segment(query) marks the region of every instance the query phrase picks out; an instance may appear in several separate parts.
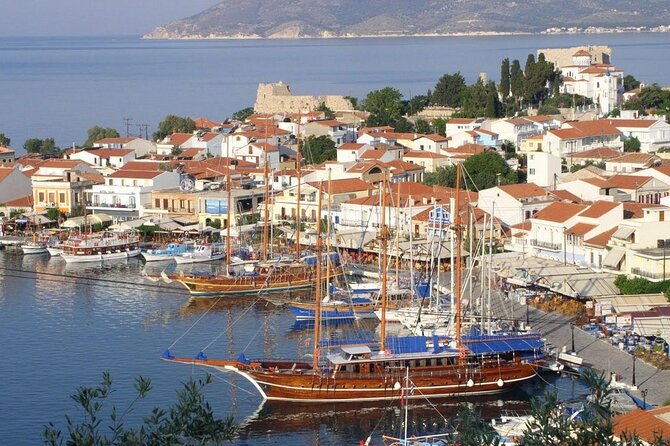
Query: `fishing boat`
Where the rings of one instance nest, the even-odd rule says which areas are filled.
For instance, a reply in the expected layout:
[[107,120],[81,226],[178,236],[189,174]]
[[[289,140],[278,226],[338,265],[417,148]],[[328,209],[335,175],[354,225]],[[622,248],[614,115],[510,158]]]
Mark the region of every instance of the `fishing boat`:
[[140,238],[136,235],[112,233],[105,233],[101,235],[87,235],[80,237],[72,237],[63,243],[63,250],[61,257],[68,263],[96,262],[120,259],[125,259],[140,255]]
[[181,255],[173,256],[177,264],[183,264],[204,263],[224,259],[226,256],[226,244],[216,242],[218,243],[196,243],[191,251],[183,252]]
[[194,247],[194,242],[190,241],[185,241],[181,243],[169,243],[162,248],[156,249],[148,249],[140,253],[146,262],[167,261],[173,261],[176,257],[181,256],[185,253],[193,251]]
[[33,234],[32,240],[28,242],[21,245],[21,249],[24,254],[43,254],[48,252],[48,246],[50,237],[47,235],[39,234]]
[[[379,340],[373,343],[340,345],[328,351],[321,343],[320,308],[315,312],[312,363],[299,359],[282,359],[248,358],[242,353],[235,359],[209,359],[203,350],[194,357],[176,357],[167,349],[161,358],[168,362],[207,367],[236,373],[249,381],[264,399],[310,403],[334,403],[394,400],[401,397],[402,384],[406,374],[413,384],[413,392],[405,398],[436,398],[491,394],[503,392],[535,377],[538,365],[526,361],[513,351],[507,357],[497,354],[475,354],[461,341],[460,310],[461,279],[460,268],[460,216],[453,222],[457,237],[456,306],[456,335],[453,343],[445,344],[436,337],[415,336],[387,338],[384,314],[386,307],[386,276],[382,281],[382,316]],[[378,240],[382,246],[383,260],[386,265],[388,241],[391,235],[386,224],[385,207],[383,204]],[[315,302],[321,302],[321,286],[316,286]],[[318,224],[317,253],[320,252],[321,230]],[[321,262],[316,262],[317,277],[321,278]],[[457,190],[460,183],[460,165],[458,165]],[[383,181],[382,200],[384,200],[386,181]]]
[[[367,297],[345,296],[341,298],[329,299],[324,299],[319,306],[322,320],[334,320],[353,319],[374,318],[374,301]],[[315,320],[316,316],[316,305],[312,302],[290,302],[289,307],[297,320]]]

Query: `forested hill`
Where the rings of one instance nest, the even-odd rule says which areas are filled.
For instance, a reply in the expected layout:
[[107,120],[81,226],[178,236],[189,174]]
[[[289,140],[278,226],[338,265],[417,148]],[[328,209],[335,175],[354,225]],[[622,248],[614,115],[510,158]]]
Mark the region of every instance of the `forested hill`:
[[216,5],[195,15],[157,28],[143,37],[148,38],[198,38],[219,37],[242,38],[248,37],[271,38],[330,37],[404,35],[438,35],[458,33],[491,33],[542,32],[550,28],[586,28],[590,27],[615,28],[644,27],[648,28],[667,27],[670,23],[670,2],[666,0],[647,0],[631,2],[627,0],[392,0],[224,0]]

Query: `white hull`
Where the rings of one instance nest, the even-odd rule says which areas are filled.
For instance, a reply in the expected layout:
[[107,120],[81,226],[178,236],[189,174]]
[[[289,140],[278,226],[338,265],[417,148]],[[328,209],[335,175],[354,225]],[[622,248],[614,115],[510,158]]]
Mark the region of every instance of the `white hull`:
[[140,254],[140,249],[132,249],[134,250],[115,252],[104,254],[84,255],[60,254],[67,263],[74,263],[97,262],[121,259],[124,259],[137,256]]
[[205,257],[191,256],[178,256],[174,258],[177,264],[183,264],[204,263],[209,262],[217,260],[224,259],[225,257],[225,253],[220,253],[222,254],[217,254]]
[[155,254],[151,254],[146,252],[142,252],[141,255],[147,263],[148,262],[171,261],[180,256],[181,255],[167,254],[159,255]]
[[21,248],[23,252],[23,254],[43,254],[48,252],[46,246],[42,245],[22,245]]
[[63,254],[63,248],[55,247],[47,247],[47,249],[48,253],[52,256],[59,256]]

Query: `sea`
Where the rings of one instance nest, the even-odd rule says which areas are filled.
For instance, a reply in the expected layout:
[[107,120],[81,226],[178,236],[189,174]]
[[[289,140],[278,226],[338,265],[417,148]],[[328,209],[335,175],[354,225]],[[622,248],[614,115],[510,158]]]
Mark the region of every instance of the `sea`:
[[612,63],[645,83],[670,86],[670,63],[665,55],[670,54],[670,33],[615,33],[607,34],[524,35],[276,40],[209,40],[157,41],[125,36],[114,37],[0,38],[0,132],[11,138],[11,146],[20,153],[27,138],[54,138],[61,149],[85,142],[87,129],[97,125],[117,129],[121,135],[151,135],[165,116],[171,114],[222,121],[237,111],[254,105],[258,83],[284,81],[296,95],[347,95],[363,99],[370,91],[390,86],[398,89],[406,99],[423,94],[433,88],[442,75],[460,72],[470,84],[483,72],[492,80],[499,80],[501,62],[504,58],[517,59],[524,65],[528,55],[540,48],[556,48],[583,45],[609,45],[613,51]]
[[[670,54],[670,33],[625,34],[291,40],[150,41],[132,37],[0,38],[0,129],[19,153],[25,139],[54,137],[61,148],[84,142],[87,129],[95,125],[115,128],[122,134],[139,135],[142,128],[150,134],[167,114],[222,120],[238,110],[253,105],[258,82],[287,82],[296,95],[342,94],[363,98],[370,91],[388,86],[398,88],[406,98],[426,93],[443,74],[460,71],[470,83],[485,71],[495,81],[503,58],[524,60],[539,48],[595,44],[613,47],[613,63],[642,81],[670,86],[670,66],[664,55]],[[90,265],[66,265],[63,259],[4,250],[0,252],[0,351],[5,362],[0,369],[0,444],[33,445],[41,443],[42,428],[51,421],[66,433],[66,414],[79,421],[82,413],[70,397],[80,386],[94,386],[101,381],[103,372],[110,371],[116,389],[102,411],[124,411],[134,399],[133,381],[140,376],[151,378],[153,387],[147,398],[136,403],[124,419],[127,425],[137,425],[155,406],[168,407],[185,381],[205,378],[204,370],[160,361],[165,350],[181,356],[194,356],[203,350],[209,357],[266,356],[309,356],[313,330],[296,324],[287,307],[263,299],[251,298],[194,301],[176,284],[143,280],[142,273],[157,274],[172,267],[145,265],[138,259]],[[233,445],[354,445],[371,435],[373,445],[379,445],[381,434],[400,434],[404,414],[398,403],[369,406],[328,405],[316,407],[265,403],[248,383],[233,375],[217,372],[205,393],[217,416],[233,415],[241,430]],[[569,376],[550,375],[541,377],[511,393],[484,399],[439,402],[415,401],[409,411],[410,433],[441,431],[463,403],[471,406],[490,419],[504,410],[527,411],[530,398],[555,390],[563,400],[577,400],[589,393],[582,382]],[[330,336],[375,332],[373,321],[330,327]]]

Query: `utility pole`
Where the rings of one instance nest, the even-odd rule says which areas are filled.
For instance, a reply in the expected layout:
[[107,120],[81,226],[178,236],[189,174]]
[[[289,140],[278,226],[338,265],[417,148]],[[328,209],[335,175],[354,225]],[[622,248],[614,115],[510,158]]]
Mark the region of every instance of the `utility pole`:
[[137,125],[139,128],[139,137],[142,138],[149,140],[148,139],[148,124],[137,124]]
[[134,118],[123,118],[124,122],[125,122],[126,132],[126,137],[129,137],[130,135],[130,124],[133,119]]

